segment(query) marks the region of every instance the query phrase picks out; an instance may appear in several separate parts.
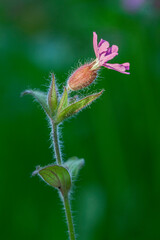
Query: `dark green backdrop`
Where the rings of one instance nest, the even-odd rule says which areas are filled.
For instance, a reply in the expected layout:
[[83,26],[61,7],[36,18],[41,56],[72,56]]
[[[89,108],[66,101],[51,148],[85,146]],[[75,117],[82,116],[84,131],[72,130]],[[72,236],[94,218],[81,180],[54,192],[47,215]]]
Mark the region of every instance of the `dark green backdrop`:
[[84,62],[94,57],[92,42],[92,32],[96,31],[99,37],[119,46],[119,56],[111,62],[123,63],[127,61],[131,63],[130,76],[106,69],[101,70],[97,84],[91,87],[91,92],[105,88],[103,96],[90,107],[82,112],[75,118],[65,122],[61,130],[62,144],[65,160],[69,157],[76,156],[85,159],[86,163],[76,183],[77,188],[72,196],[73,202],[73,211],[78,239],[85,240],[160,240],[160,101],[160,7],[158,1],[139,0],[137,7],[134,0],[111,1],[75,0],[66,1],[62,0],[34,0],[0,0],[0,96],[1,110],[0,124],[1,128],[0,135],[0,157],[1,161],[0,174],[1,187],[0,206],[0,235],[3,239],[30,240],[36,239],[43,240],[58,239],[68,239],[64,213],[56,191],[47,186],[37,177],[31,178],[31,174],[39,164],[43,166],[53,161],[53,156],[49,138],[50,133],[45,115],[37,104],[32,102],[31,96],[20,98],[20,93],[27,88],[37,88],[45,90],[49,83],[48,78],[50,72],[54,70],[61,89],[70,73],[77,67],[79,61]]

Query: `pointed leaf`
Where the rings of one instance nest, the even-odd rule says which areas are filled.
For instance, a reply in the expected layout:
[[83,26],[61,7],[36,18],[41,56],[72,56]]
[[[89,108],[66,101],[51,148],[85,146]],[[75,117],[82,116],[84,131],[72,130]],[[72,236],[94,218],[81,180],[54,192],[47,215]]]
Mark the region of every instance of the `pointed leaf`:
[[68,106],[68,93],[66,88],[65,86],[63,94],[60,101],[58,109],[58,112],[60,112],[65,108]]
[[23,96],[29,94],[33,96],[42,107],[44,110],[48,115],[49,116],[51,115],[50,112],[47,102],[47,97],[46,93],[40,91],[34,90],[28,90],[24,91],[21,95]]
[[67,169],[61,166],[57,165],[51,165],[43,168],[37,167],[39,168],[35,170],[32,175],[34,176],[34,175],[38,174],[46,183],[55,188],[58,188],[61,192],[63,196],[66,196],[68,193],[71,187],[71,178],[69,173]]
[[63,165],[65,167],[66,167],[72,176],[73,180],[74,179],[77,177],[80,170],[84,165],[85,162],[84,159],[78,159],[77,157],[73,157],[69,159],[68,158],[68,162],[67,160]]
[[54,113],[56,111],[58,102],[57,97],[57,92],[56,87],[54,74],[52,74],[52,80],[48,94],[48,104],[52,113]]
[[103,90],[101,92],[88,96],[70,105],[60,112],[59,112],[57,116],[56,123],[58,124],[64,120],[65,119],[75,114],[85,107],[91,103],[95,100],[102,94]]

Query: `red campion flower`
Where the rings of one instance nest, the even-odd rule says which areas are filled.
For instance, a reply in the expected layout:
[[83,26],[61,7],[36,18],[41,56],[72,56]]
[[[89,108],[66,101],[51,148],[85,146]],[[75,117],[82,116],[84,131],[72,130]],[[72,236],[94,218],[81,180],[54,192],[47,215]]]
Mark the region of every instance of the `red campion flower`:
[[97,44],[97,35],[94,31],[93,36],[93,44],[94,50],[96,57],[95,63],[92,68],[93,69],[99,68],[99,67],[103,66],[107,68],[115,70],[125,74],[131,74],[125,70],[129,70],[130,65],[127,61],[127,63],[119,64],[118,63],[112,64],[107,62],[112,59],[117,55],[118,55],[118,46],[114,45],[113,44],[110,48],[108,41],[101,39],[98,45]]
[[79,90],[89,85],[95,80],[97,76],[97,72],[100,68],[102,66],[106,67],[106,68],[115,70],[125,74],[131,74],[128,72],[125,71],[130,69],[130,65],[128,62],[121,64],[116,63],[112,64],[107,62],[112,59],[117,55],[118,55],[118,46],[114,45],[113,44],[110,48],[108,41],[101,39],[98,45],[97,42],[97,35],[94,31],[93,34],[93,46],[96,57],[96,59],[92,62],[84,65],[78,68],[71,76],[68,81],[68,88],[74,91]]

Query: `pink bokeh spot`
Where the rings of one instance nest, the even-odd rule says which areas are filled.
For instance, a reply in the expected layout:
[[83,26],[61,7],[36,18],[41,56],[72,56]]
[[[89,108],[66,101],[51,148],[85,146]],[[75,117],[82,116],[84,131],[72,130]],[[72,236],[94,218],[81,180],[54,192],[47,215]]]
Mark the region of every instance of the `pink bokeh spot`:
[[118,55],[118,46],[114,45],[113,44],[110,48],[109,46],[109,42],[102,39],[101,39],[99,43],[97,45],[97,35],[94,31],[93,34],[93,46],[96,57],[96,61],[98,62],[98,66],[100,67],[103,66],[109,69],[112,69],[125,74],[131,74],[125,70],[129,70],[130,66],[131,65],[127,62],[128,63],[118,64],[119,63],[111,64],[107,62],[112,59],[117,55]]

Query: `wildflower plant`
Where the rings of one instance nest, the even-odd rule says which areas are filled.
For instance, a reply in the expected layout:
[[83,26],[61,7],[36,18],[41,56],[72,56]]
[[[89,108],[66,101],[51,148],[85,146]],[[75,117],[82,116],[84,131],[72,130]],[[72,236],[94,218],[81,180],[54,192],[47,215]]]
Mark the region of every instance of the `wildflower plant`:
[[128,63],[119,64],[118,63],[112,64],[107,62],[114,58],[118,53],[118,48],[115,44],[109,47],[109,43],[102,39],[97,45],[97,35],[94,31],[93,36],[93,46],[96,57],[95,60],[80,67],[70,76],[64,89],[62,95],[60,95],[57,87],[55,79],[54,74],[51,75],[51,83],[49,89],[47,93],[35,90],[27,90],[22,93],[22,95],[29,94],[33,96],[42,107],[48,117],[49,121],[52,131],[53,146],[55,155],[55,163],[42,167],[38,166],[34,172],[32,176],[37,175],[43,179],[47,184],[59,191],[61,198],[64,204],[68,228],[69,236],[70,240],[75,240],[76,238],[72,216],[70,204],[70,193],[73,186],[73,180],[75,180],[78,175],[79,171],[84,164],[84,159],[79,159],[75,157],[71,158],[66,161],[62,160],[62,156],[59,142],[58,129],[59,125],[63,123],[63,121],[71,117],[89,105],[99,97],[103,94],[103,90],[97,93],[91,94],[79,99],[71,97],[71,92],[75,91],[77,96],[77,91],[84,88],[88,86],[96,79],[99,69],[103,66],[109,69],[115,70],[125,74],[129,74],[128,70],[130,66]]

